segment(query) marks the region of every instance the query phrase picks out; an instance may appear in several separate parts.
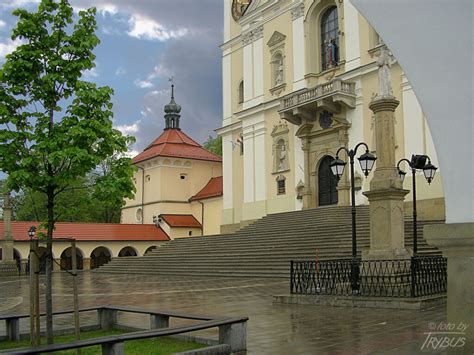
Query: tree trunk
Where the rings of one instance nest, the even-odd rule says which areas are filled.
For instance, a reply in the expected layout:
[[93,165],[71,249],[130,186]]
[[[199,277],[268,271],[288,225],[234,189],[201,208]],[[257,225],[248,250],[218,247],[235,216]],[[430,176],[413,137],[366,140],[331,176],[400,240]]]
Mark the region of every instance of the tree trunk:
[[46,328],[47,344],[53,344],[53,321],[52,290],[52,279],[53,263],[52,244],[54,225],[54,188],[48,187],[47,194],[48,200],[47,207],[48,217],[47,240],[47,247],[46,270],[46,287],[45,294],[46,316]]

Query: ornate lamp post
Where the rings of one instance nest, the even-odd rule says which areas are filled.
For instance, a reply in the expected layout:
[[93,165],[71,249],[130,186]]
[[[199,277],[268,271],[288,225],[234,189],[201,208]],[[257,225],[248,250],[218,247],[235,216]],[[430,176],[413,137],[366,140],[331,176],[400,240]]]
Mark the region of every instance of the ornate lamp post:
[[350,169],[351,191],[351,207],[352,223],[352,254],[351,277],[351,286],[353,293],[358,293],[359,287],[358,281],[359,267],[357,260],[356,224],[355,190],[354,163],[354,158],[359,147],[363,145],[367,151],[358,158],[362,170],[366,178],[372,169],[377,158],[372,154],[369,151],[367,144],[363,142],[356,144],[354,149],[349,150],[345,147],[340,147],[336,153],[336,157],[330,165],[332,171],[339,181],[343,174],[346,163],[339,158],[339,154],[341,150],[344,150],[350,159]]
[[[416,196],[416,170],[419,169],[423,170],[424,175],[429,185],[434,178],[437,168],[431,164],[430,158],[426,155],[412,155],[411,160],[404,158],[397,163],[397,167],[398,173],[403,184],[406,173],[400,169],[400,164],[403,162],[407,162],[409,167],[412,171],[412,181],[413,203],[413,257],[417,257],[417,219]],[[428,160],[428,163],[425,162]]]

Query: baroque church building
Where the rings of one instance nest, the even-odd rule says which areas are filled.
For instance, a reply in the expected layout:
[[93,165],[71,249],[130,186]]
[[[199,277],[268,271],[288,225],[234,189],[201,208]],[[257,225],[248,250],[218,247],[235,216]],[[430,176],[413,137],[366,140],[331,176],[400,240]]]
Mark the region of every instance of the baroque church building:
[[170,238],[216,234],[220,233],[220,228],[222,205],[222,158],[205,149],[180,129],[180,116],[181,106],[176,103],[174,97],[174,86],[172,85],[171,101],[164,108],[165,127],[163,132],[139,154],[133,158],[133,164],[138,168],[133,178],[136,190],[134,198],[127,201],[122,210],[121,224],[155,224],[163,229]]
[[[360,142],[366,142],[371,153],[376,154],[374,115],[368,105],[378,89],[377,60],[384,45],[382,40],[370,25],[347,0],[230,0],[224,2],[224,42],[221,47],[223,55],[223,123],[217,131],[223,140],[223,192],[222,232],[233,231],[267,214],[327,206],[328,205],[350,205],[350,184],[347,169],[338,183],[329,166],[341,145],[352,149]],[[401,102],[395,111],[395,159],[410,158],[412,154],[427,154],[437,166],[436,153],[424,115],[408,80],[396,59],[391,56],[390,65],[393,95]],[[444,202],[440,173],[429,186],[422,175],[418,176],[417,193],[420,213],[439,218],[444,217]],[[371,176],[366,179],[356,166],[356,204],[367,204],[367,198],[361,193],[368,190]],[[405,207],[410,208],[411,193],[405,197]],[[404,188],[411,190],[410,179],[406,178]],[[344,153],[340,158],[349,161]]]

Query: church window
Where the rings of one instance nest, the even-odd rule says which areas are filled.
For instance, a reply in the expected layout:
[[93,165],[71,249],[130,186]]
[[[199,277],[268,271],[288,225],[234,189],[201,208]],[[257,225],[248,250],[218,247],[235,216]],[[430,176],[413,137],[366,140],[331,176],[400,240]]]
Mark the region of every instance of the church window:
[[326,70],[331,68],[337,65],[339,61],[339,35],[338,18],[337,7],[335,6],[328,9],[323,15],[321,19],[321,37],[320,41],[321,49],[321,54],[322,70]]
[[192,231],[189,231],[188,233],[188,237],[189,235],[191,238],[192,234]]
[[145,179],[148,183],[151,179],[150,175],[146,175],[145,178]]
[[239,104],[243,103],[244,99],[244,82],[243,80],[239,83],[238,94],[238,104]]
[[283,175],[281,175],[276,178],[277,183],[277,193],[278,195],[285,194],[286,192],[286,188],[285,183],[286,179]]
[[180,175],[180,179],[182,180],[186,180],[187,178],[187,174],[183,174],[185,173],[181,174]]

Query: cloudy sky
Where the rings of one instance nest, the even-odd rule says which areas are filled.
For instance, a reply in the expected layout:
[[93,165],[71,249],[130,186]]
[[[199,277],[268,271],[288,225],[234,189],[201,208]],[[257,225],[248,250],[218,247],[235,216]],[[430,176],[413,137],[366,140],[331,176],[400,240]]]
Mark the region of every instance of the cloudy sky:
[[[140,151],[162,132],[164,126],[163,107],[170,100],[170,89],[169,76],[174,78],[176,100],[182,107],[181,128],[201,144],[221,123],[222,100],[221,83],[221,53],[218,46],[222,43],[223,13],[223,2],[218,0],[69,0],[76,11],[93,6],[97,8],[98,33],[101,43],[96,49],[96,68],[86,74],[86,79],[95,82],[99,85],[110,85],[115,91],[114,104],[115,126],[125,133],[136,136],[137,140],[133,150]],[[5,55],[13,51],[17,44],[10,39],[11,30],[15,25],[16,18],[10,14],[14,8],[21,7],[34,10],[37,6],[39,0],[0,0],[0,65],[5,61]]]

